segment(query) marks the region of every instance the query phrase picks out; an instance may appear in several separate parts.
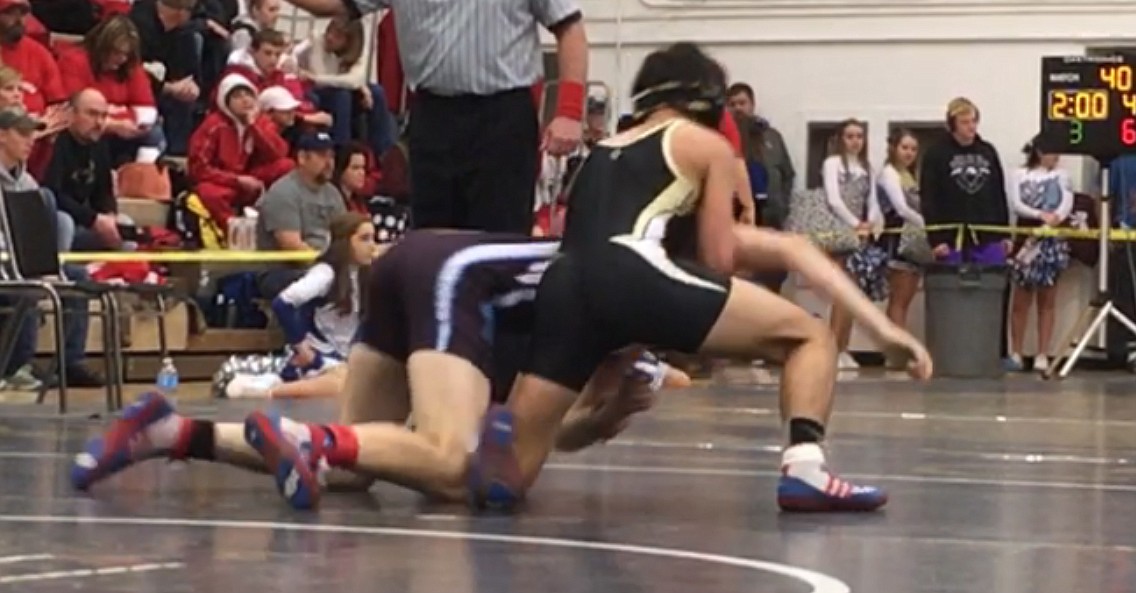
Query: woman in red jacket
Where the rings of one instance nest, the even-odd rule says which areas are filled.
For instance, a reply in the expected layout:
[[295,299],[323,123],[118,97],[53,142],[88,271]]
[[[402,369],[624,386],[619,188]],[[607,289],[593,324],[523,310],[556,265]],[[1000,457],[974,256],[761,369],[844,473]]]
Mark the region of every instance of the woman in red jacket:
[[158,120],[158,113],[149,78],[141,64],[140,55],[140,36],[134,24],[126,16],[113,16],[99,24],[86,35],[81,45],[61,49],[59,64],[65,90],[70,96],[86,88],[96,88],[106,97],[109,107],[108,120],[105,130],[116,163],[134,160],[134,153],[143,148],[165,149],[165,139]]

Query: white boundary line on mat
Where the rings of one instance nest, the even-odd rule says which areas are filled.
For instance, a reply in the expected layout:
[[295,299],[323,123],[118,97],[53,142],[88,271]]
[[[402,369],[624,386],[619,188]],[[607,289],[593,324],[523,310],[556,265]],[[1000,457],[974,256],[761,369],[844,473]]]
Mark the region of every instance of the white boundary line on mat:
[[849,586],[836,578],[808,569],[769,561],[671,548],[544,537],[402,528],[290,523],[282,522],[211,519],[26,515],[2,514],[0,523],[32,524],[112,525],[157,528],[165,527],[234,529],[383,536],[498,543],[566,549],[574,549],[684,560],[733,567],[776,575],[798,581],[808,585],[813,593],[850,593]]

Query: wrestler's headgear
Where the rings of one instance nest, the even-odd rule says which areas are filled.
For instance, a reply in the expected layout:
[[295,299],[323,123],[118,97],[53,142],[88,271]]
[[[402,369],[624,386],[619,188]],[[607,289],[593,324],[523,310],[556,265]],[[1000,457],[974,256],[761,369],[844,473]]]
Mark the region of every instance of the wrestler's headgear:
[[666,82],[649,88],[633,96],[634,118],[639,122],[661,107],[670,107],[697,122],[708,127],[716,129],[724,112],[726,101],[725,89],[717,85],[709,86],[699,83]]
[[666,48],[653,52],[645,59],[635,80],[632,91],[633,117],[637,124],[654,112],[665,107],[675,109],[685,116],[711,128],[717,128],[724,111],[726,102],[726,76],[720,64],[705,54],[697,45],[690,43],[676,43]]

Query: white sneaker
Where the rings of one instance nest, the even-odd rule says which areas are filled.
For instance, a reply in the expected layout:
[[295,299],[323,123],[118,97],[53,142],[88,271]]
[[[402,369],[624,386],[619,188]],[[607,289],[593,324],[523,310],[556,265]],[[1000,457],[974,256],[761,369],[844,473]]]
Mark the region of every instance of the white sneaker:
[[259,375],[245,374],[237,374],[228,384],[225,391],[228,398],[268,398],[271,390],[283,383],[278,375],[268,373]]
[[1035,356],[1033,364],[1033,369],[1038,372],[1044,373],[1048,368],[1050,364],[1049,356],[1043,354],[1039,354]]
[[860,366],[849,352],[841,352],[838,357],[837,364],[839,370],[858,370]]

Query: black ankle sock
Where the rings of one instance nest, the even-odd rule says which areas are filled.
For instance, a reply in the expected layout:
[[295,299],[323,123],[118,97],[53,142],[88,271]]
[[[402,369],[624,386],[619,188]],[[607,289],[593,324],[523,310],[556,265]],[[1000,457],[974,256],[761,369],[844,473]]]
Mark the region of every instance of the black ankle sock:
[[208,460],[215,460],[215,430],[214,423],[210,421],[196,420],[191,420],[189,441],[186,452],[186,456],[191,459]]
[[789,422],[790,444],[795,445],[805,443],[819,443],[824,439],[825,431],[825,427],[821,424],[811,419],[799,418],[792,418]]

